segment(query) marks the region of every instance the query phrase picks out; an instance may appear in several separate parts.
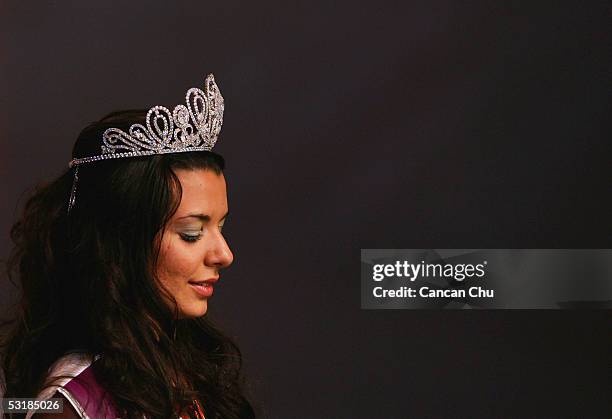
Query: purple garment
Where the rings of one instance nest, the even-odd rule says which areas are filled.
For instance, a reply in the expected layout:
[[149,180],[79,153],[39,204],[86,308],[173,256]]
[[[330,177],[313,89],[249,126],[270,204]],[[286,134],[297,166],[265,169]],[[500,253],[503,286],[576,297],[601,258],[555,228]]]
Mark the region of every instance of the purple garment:
[[71,380],[64,386],[76,400],[90,418],[110,418],[114,419],[118,417],[116,413],[116,408],[112,400],[112,398],[96,380],[93,373],[92,364]]

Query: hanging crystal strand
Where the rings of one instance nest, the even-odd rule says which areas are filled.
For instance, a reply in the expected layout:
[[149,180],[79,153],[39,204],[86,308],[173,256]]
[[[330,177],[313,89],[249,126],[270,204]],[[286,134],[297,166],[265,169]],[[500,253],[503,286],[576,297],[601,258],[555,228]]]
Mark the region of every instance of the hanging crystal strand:
[[196,414],[198,419],[206,419],[204,414],[203,409],[197,399],[194,399],[194,402],[196,410]]
[[71,209],[74,205],[76,197],[76,192],[78,180],[78,175],[79,165],[76,165],[76,167],[74,171],[74,178],[69,201],[68,206],[68,213],[69,215]]

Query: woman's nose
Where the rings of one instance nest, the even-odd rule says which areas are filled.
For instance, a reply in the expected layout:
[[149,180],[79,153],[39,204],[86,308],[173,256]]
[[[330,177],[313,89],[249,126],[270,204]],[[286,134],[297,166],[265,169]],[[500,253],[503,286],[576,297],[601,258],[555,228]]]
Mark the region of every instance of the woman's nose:
[[229,266],[233,261],[233,254],[227,243],[225,239],[219,231],[215,236],[214,242],[209,250],[206,255],[205,262],[206,266],[213,266],[219,268],[224,268]]

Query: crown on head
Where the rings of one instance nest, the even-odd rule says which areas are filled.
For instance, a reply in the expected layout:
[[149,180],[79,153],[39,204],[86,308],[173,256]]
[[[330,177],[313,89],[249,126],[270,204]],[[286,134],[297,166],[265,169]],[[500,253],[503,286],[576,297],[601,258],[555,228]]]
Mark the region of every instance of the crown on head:
[[117,128],[108,128],[103,134],[101,149],[101,153],[97,155],[75,158],[70,161],[69,167],[82,164],[107,159],[193,151],[209,151],[214,147],[223,122],[224,100],[215,82],[213,74],[209,74],[205,80],[204,90],[193,88],[189,89],[186,94],[186,105],[181,104],[176,106],[172,112],[163,106],[154,106],[147,113],[145,122],[146,126],[141,124],[133,124],[127,132]]

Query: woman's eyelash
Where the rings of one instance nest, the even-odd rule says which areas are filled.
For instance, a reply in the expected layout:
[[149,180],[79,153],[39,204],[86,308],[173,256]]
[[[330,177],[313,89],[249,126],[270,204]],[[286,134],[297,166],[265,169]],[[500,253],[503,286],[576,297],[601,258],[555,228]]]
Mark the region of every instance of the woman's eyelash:
[[[184,241],[192,243],[197,241],[201,239],[202,235],[202,234],[195,235],[191,235],[183,233],[180,233],[180,236]],[[219,225],[219,227],[220,232],[223,229],[224,225],[225,224],[223,224]]]
[[183,234],[181,233],[180,235],[183,240],[187,242],[195,242],[201,239],[201,234],[195,235],[191,235]]

